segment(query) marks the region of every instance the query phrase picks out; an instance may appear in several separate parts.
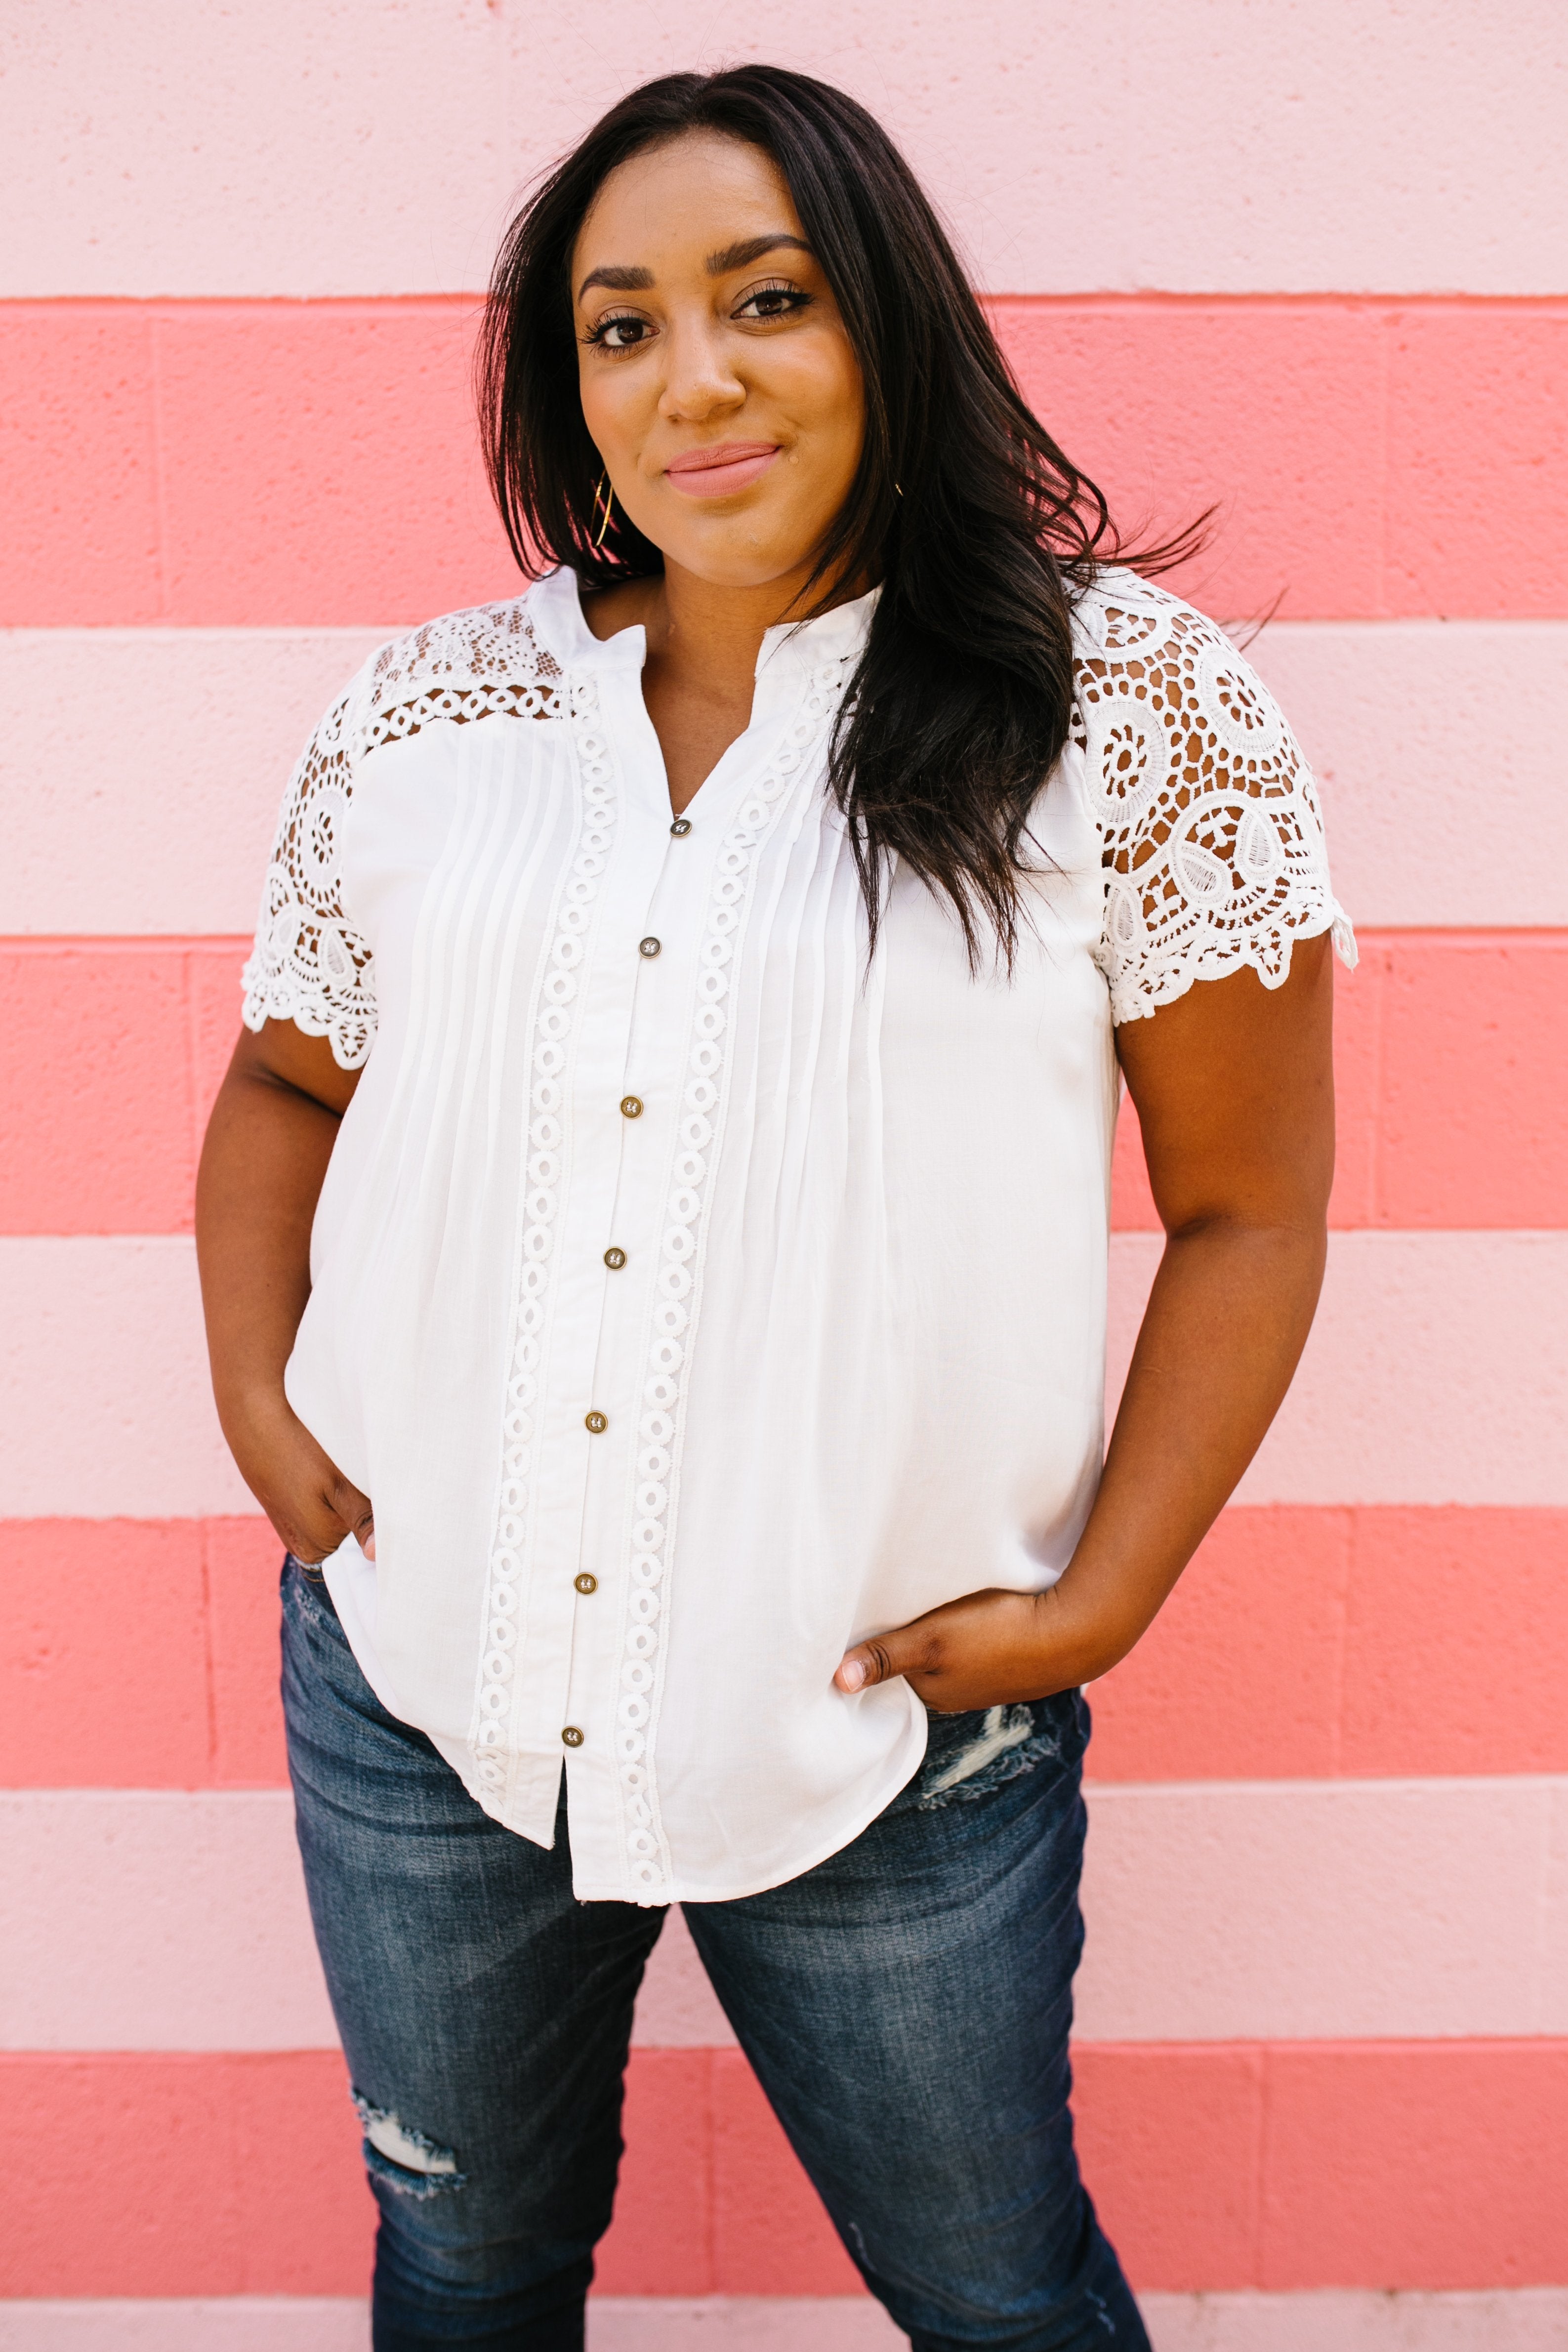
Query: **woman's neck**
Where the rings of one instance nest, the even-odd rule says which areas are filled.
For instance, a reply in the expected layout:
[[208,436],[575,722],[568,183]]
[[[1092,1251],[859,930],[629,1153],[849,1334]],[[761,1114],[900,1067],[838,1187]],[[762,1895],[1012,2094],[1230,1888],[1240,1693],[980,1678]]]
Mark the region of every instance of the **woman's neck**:
[[[678,814],[689,803],[723,752],[750,725],[757,661],[767,629],[805,616],[817,600],[808,595],[809,567],[752,589],[715,584],[672,565],[659,577],[627,583],[592,594],[583,605],[588,627],[602,642],[633,625],[646,629],[647,648],[642,680],[645,703],[663,750],[673,810]],[[822,610],[845,602],[860,590],[844,583],[823,603]]]

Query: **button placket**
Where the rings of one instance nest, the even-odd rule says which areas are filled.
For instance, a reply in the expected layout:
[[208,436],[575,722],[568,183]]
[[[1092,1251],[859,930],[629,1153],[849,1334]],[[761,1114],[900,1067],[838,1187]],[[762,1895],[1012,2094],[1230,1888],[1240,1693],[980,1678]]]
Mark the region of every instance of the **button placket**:
[[505,1810],[521,1690],[517,1670],[522,1588],[539,1504],[537,1423],[551,1302],[559,1272],[557,1225],[564,1140],[563,1114],[569,1053],[579,1024],[581,968],[617,820],[613,768],[593,680],[576,680],[570,692],[582,798],[574,859],[557,903],[554,931],[542,961],[531,1042],[521,1257],[502,1434],[501,1484],[487,1576],[483,1640],[469,1745],[480,1792],[493,1809]]
[[[614,1705],[623,1638],[622,1573],[614,1576],[616,1604],[605,1612],[607,1564],[625,1562],[626,1484],[636,1436],[638,1361],[646,1342],[648,1285],[656,1268],[658,1205],[670,1141],[665,1121],[677,1087],[685,1024],[678,1013],[672,1030],[662,1008],[690,981],[689,948],[702,908],[702,868],[672,858],[663,822],[651,823],[642,796],[653,778],[634,774],[627,782],[613,887],[600,912],[587,991],[596,1024],[612,1003],[626,1015],[610,1058],[610,1032],[596,1027],[597,1056],[581,1055],[574,1072],[575,1152],[592,1122],[596,1230],[584,1227],[574,1173],[574,1204],[562,1239],[575,1270],[594,1269],[594,1329],[583,1369],[589,1393],[577,1407],[577,1431],[597,1414],[602,1425],[576,1437],[575,1452],[584,1470],[581,1514],[572,1533],[561,1529],[562,1545],[571,1544],[560,1585],[574,1611],[570,1666],[559,1710],[586,1725],[597,1769],[577,1790],[574,1829],[584,1869],[595,1849],[614,1866],[622,1844],[606,1701]],[[655,973],[642,942],[655,938],[663,960]],[[640,1091],[615,1096],[616,1069]]]
[[615,1748],[625,1818],[626,1854],[636,1900],[656,1900],[668,1881],[656,1791],[647,1756],[662,1675],[661,1637],[677,1467],[679,1413],[689,1341],[689,1307],[706,1189],[721,1121],[731,970],[743,911],[755,878],[758,849],[772,831],[795,779],[831,719],[843,667],[837,665],[809,677],[781,744],[755,783],[746,789],[735,821],[720,844],[710,882],[673,1166],[656,1280],[652,1345],[647,1355],[638,1424],[626,1621],[616,1717]]

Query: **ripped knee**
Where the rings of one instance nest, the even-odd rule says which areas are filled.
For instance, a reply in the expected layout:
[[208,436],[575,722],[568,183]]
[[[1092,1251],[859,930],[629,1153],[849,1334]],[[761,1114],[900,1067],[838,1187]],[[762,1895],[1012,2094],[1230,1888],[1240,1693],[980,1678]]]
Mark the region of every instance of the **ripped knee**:
[[352,2094],[363,2132],[363,2155],[368,2172],[399,2194],[419,2200],[464,2189],[468,2178],[458,2169],[455,2153],[404,2122],[395,2113],[378,2107],[356,2090]]

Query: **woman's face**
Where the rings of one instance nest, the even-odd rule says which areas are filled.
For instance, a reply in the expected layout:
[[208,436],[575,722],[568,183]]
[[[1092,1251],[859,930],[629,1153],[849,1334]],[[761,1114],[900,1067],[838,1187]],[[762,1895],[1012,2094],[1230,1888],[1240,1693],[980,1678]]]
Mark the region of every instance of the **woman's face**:
[[584,415],[619,505],[669,562],[716,585],[753,588],[805,573],[847,497],[861,454],[865,411],[859,369],[823,271],[809,249],[781,172],[762,150],[721,135],[696,132],[633,158],[606,179],[580,232],[574,257],[573,285]]

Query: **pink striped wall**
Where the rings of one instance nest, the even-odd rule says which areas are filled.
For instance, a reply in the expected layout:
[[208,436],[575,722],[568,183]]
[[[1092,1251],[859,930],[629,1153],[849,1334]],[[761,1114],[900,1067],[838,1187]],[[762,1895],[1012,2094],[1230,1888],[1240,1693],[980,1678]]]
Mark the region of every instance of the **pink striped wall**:
[[[1377,2279],[1390,2289],[1521,2286],[1560,2276],[1568,2244],[1561,2181],[1568,2153],[1568,2042],[1499,2039],[1436,2043],[1391,2042],[1084,2047],[1075,2063],[1084,2151],[1106,2220],[1142,2288],[1170,2291],[1317,2288]],[[363,2288],[372,2221],[336,2053],[0,2056],[0,2109],[30,2162],[16,2186],[0,2286],[10,2296],[349,2294]],[[628,2082],[628,2155],[619,2213],[602,2251],[599,2287],[604,2295],[844,2295],[856,2278],[737,2051],[636,2052]]]
[[[481,483],[469,421],[468,368],[476,302],[468,297],[374,301],[0,304],[0,367],[9,393],[0,429],[7,563],[0,625],[392,624],[508,593],[513,571]],[[1561,617],[1560,548],[1568,514],[1568,305],[1563,302],[998,299],[996,320],[1026,389],[1063,442],[1131,518],[1170,526],[1217,501],[1216,542],[1186,583],[1224,615]]]
[[[1568,1773],[1568,1708],[1563,1705],[1563,1660],[1568,1653],[1568,1510],[1444,1507],[1239,1506],[1226,1513],[1144,1644],[1094,1691],[1096,1776],[1112,1782]],[[273,1586],[280,1549],[264,1521],[250,1517],[0,1520],[0,1788],[268,1788],[283,1784]]]
[[[1342,1133],[1330,1280],[1318,1331],[1276,1433],[1143,1647],[1099,1687],[1078,2081],[1087,2165],[1166,2352],[1543,2352],[1568,2330],[1568,882],[1558,856],[1568,703],[1568,272],[1563,264],[1568,42],[1545,0],[1480,10],[1181,0],[1166,10],[1014,0],[961,19],[929,0],[803,0],[788,26],[739,0],[721,43],[827,73],[883,112],[965,237],[1019,375],[1052,427],[1137,523],[1219,511],[1187,591],[1231,623],[1277,614],[1256,648],[1315,762],[1363,962],[1337,996]],[[179,0],[101,24],[45,0],[0,80],[9,241],[0,259],[0,2119],[19,2163],[0,2265],[0,2352],[342,2352],[363,2345],[369,2210],[290,1848],[276,1696],[275,1543],[224,1457],[205,1391],[188,1231],[199,1130],[236,1028],[235,979],[285,767],[314,713],[379,635],[513,584],[479,474],[465,383],[476,298],[510,191],[622,85],[719,52],[702,12],[627,0],[613,49],[587,0],[213,11]],[[600,2275],[594,2352],[888,2346],[674,1926],[638,2005],[625,2189]],[[1117,1151],[1114,1354],[1122,1361],[1159,1243],[1131,1115]]]
[[[1340,984],[1337,1025],[1340,1155],[1331,1219],[1338,1228],[1464,1229],[1560,1228],[1568,1223],[1568,1102],[1548,1074],[1568,1061],[1568,932],[1362,933],[1362,967]],[[195,1159],[207,1110],[231,1049],[243,940],[42,939],[0,941],[0,989],[9,1013],[0,1043],[0,1088],[15,1108],[0,1143],[0,1232],[14,1234],[190,1232]],[[1121,1230],[1156,1229],[1131,1105],[1119,1137],[1113,1223]],[[1455,1133],[1455,1099],[1470,1107],[1464,1130]],[[78,1041],[68,1057],[55,1051],[61,1034]]]

